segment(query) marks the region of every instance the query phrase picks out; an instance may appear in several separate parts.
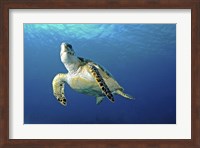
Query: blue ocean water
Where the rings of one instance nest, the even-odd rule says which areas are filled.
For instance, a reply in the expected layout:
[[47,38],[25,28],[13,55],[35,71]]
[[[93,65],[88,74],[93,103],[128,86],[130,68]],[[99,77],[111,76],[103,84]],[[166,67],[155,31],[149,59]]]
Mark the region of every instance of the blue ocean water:
[[[176,24],[24,24],[24,123],[27,124],[176,124]],[[52,89],[52,81],[55,75],[59,73],[68,73],[60,59],[60,45],[63,41],[72,44],[77,56],[83,57],[92,60],[106,68],[125,90],[126,93],[136,97],[136,100],[129,100],[117,95],[115,96],[115,103],[111,103],[106,97],[101,104],[97,105],[94,97],[78,93],[66,85],[65,92],[68,102],[66,107],[62,106],[54,97]]]

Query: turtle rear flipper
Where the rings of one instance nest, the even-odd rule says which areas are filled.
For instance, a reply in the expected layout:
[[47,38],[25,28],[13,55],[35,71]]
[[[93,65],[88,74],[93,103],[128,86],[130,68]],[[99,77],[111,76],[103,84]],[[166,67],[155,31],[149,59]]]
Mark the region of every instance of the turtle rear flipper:
[[66,78],[67,74],[63,74],[59,73],[61,74],[57,74],[54,78],[52,83],[54,96],[55,96],[60,103],[65,106],[67,105],[66,98],[64,92],[64,87],[66,80]]
[[115,93],[124,97],[128,99],[134,99],[136,98],[131,96],[127,94],[126,94],[121,90],[117,90],[113,93]]

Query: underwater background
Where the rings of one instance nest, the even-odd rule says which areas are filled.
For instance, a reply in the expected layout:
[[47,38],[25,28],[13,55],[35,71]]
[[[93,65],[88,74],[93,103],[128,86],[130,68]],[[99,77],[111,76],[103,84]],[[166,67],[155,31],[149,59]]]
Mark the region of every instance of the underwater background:
[[[27,124],[176,124],[176,24],[24,24],[24,123]],[[59,73],[68,73],[60,59],[60,44],[64,42],[70,43],[78,56],[90,59],[106,68],[124,89],[126,93],[135,96],[136,100],[128,100],[118,95],[115,95],[115,103],[111,102],[105,97],[101,104],[97,105],[95,97],[89,96],[76,92],[67,85],[65,85],[65,93],[68,103],[66,107],[62,106],[56,99],[53,94],[52,85],[52,81],[55,75]]]

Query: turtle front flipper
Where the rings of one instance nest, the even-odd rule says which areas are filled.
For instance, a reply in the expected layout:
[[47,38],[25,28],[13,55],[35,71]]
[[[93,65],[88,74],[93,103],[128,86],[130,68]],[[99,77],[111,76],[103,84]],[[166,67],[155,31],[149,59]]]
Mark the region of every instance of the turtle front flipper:
[[100,74],[100,73],[97,68],[93,65],[91,64],[89,64],[89,67],[90,71],[98,84],[102,91],[102,93],[106,95],[108,99],[112,102],[114,102],[114,98],[111,92],[105,82]]
[[64,92],[64,87],[66,80],[67,74],[63,74],[59,73],[61,74],[57,74],[54,78],[52,82],[53,90],[54,95],[61,104],[65,106],[67,105],[66,98]]

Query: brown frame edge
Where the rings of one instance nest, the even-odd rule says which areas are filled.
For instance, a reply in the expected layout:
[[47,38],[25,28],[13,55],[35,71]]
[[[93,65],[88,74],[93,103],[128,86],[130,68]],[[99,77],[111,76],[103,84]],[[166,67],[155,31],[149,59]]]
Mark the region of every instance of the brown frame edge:
[[[138,147],[142,148],[147,147],[154,147],[158,148],[163,147],[190,147],[199,148],[200,146],[200,78],[199,74],[200,70],[200,4],[200,0],[138,0],[134,1],[130,0],[87,0],[83,1],[79,0],[59,0],[55,1],[53,0],[20,0],[16,1],[14,0],[0,0],[0,68],[0,134],[0,147],[29,147],[27,146],[36,147],[102,147],[100,148],[110,147],[122,148],[131,147]],[[119,140],[55,140],[13,140],[9,139],[9,9],[191,9],[192,11],[192,79],[192,138],[189,140],[172,140],[168,139],[164,140]]]

